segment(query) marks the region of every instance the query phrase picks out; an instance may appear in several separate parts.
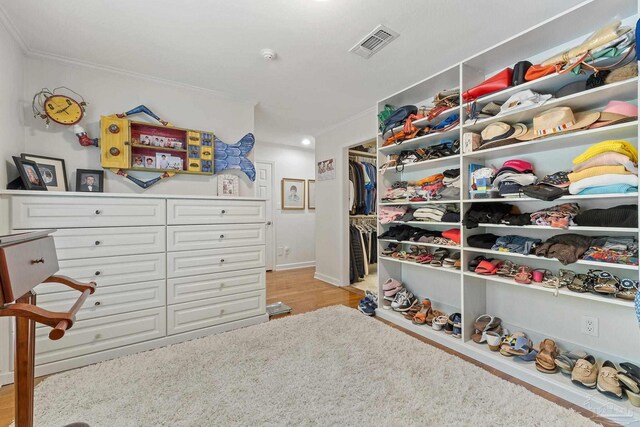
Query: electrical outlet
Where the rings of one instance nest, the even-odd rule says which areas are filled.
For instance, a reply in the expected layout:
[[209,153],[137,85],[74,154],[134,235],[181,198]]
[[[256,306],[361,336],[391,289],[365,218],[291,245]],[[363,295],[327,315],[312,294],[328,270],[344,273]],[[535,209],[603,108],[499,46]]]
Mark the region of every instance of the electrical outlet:
[[581,330],[583,334],[598,337],[598,318],[590,316],[582,316],[582,325]]
[[290,248],[287,246],[285,246],[284,249],[285,254],[288,255],[290,252]]

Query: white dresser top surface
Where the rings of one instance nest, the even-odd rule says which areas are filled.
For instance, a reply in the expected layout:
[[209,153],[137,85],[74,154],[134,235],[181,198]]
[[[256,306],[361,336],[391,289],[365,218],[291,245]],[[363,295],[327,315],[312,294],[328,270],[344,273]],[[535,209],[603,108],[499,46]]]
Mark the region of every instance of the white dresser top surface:
[[40,191],[18,190],[0,190],[0,197],[9,196],[27,196],[50,197],[88,197],[111,198],[136,198],[159,199],[169,199],[212,200],[231,200],[254,201],[264,201],[267,199],[255,197],[226,197],[216,196],[194,195],[151,194],[123,193],[100,193],[63,191]]

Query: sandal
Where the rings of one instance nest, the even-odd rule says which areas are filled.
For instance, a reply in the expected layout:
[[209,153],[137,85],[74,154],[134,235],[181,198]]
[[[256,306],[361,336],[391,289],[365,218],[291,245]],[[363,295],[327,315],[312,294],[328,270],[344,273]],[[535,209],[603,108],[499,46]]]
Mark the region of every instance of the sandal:
[[556,360],[558,350],[555,341],[547,338],[542,341],[539,345],[540,349],[537,356],[535,360],[536,369],[541,372],[550,374],[557,372],[557,367],[555,363],[555,358]]
[[439,249],[436,249],[433,255],[433,259],[431,260],[430,265],[436,267],[442,267],[443,265],[443,261],[445,257],[449,256],[449,251],[445,249],[441,248],[437,248]]
[[524,284],[531,284],[532,273],[531,272],[531,268],[523,265],[518,268],[518,272],[515,276],[514,278],[517,283]]
[[580,351],[566,351],[557,356],[554,361],[555,364],[560,370],[563,374],[570,375],[575,365],[576,361],[581,359],[587,356],[586,352]]
[[413,320],[412,320],[414,324],[424,324],[426,323],[426,319],[428,315],[432,309],[431,302],[429,299],[425,298],[422,302],[422,304],[420,310],[414,315]]
[[412,245],[406,253],[407,253],[406,259],[409,261],[415,261],[420,252],[420,248],[418,246]]
[[495,317],[486,314],[478,317],[473,325],[475,329],[481,332],[485,332],[486,331],[495,329],[501,325],[501,318]]
[[518,270],[518,266],[514,263],[512,261],[506,260],[508,261],[503,262],[498,269],[497,268],[496,274],[501,277],[511,277],[511,278],[515,277]]
[[456,264],[460,262],[460,256],[461,256],[460,252],[455,252],[450,256],[444,259],[443,265],[443,268],[455,268]]
[[448,317],[445,315],[441,315],[434,319],[432,323],[432,328],[437,331],[439,331],[443,329],[448,323]]
[[567,285],[567,288],[571,291],[581,293],[585,293],[589,291],[587,284],[588,277],[584,274],[577,274],[571,284]]
[[576,273],[570,270],[562,269],[561,268],[558,272],[559,280],[559,287],[563,287],[568,286],[573,283],[576,277]]
[[497,265],[496,260],[490,261],[486,260],[482,260],[475,269],[475,273],[483,275],[495,275],[497,270]]
[[619,290],[619,285],[620,281],[619,278],[606,271],[598,270],[589,270],[587,274],[595,276],[595,282],[593,286],[593,291],[600,294],[611,295],[615,295]]
[[620,282],[620,290],[614,295],[618,298],[634,301],[636,297],[636,295],[640,289],[640,286],[638,280],[626,279],[622,279]]
[[386,247],[388,248],[383,249],[381,253],[384,255],[391,255],[395,252],[397,252],[397,251],[400,246],[400,244],[398,243],[391,243]]
[[478,256],[473,259],[474,260],[469,261],[468,268],[470,272],[475,272],[475,271],[479,264],[483,261],[488,260],[486,257],[482,256]]
[[433,323],[435,319],[441,316],[446,316],[446,313],[443,312],[435,309],[432,309],[427,315],[425,321],[427,325],[432,326]]

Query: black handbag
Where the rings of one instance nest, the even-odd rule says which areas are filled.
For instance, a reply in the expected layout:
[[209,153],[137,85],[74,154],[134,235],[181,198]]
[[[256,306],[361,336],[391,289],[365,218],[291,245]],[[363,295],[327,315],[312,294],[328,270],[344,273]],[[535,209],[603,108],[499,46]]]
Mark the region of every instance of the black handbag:
[[418,110],[417,106],[411,105],[407,105],[397,109],[385,120],[383,124],[382,135],[384,135],[388,130],[393,128],[397,126],[403,125],[404,121],[412,114],[417,114]]
[[516,86],[526,82],[525,77],[527,70],[533,65],[528,61],[520,61],[514,65],[513,69],[512,78],[512,86]]
[[567,190],[565,189],[547,185],[541,184],[536,185],[530,185],[523,187],[521,191],[527,196],[541,200],[547,201],[551,201],[556,199],[562,196],[567,194]]

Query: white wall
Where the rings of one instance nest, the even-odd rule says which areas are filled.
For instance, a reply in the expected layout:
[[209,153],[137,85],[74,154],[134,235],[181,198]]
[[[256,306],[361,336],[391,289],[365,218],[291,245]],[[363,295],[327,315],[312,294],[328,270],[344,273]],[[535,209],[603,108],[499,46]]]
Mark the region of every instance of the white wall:
[[25,67],[23,53],[11,34],[7,31],[0,21],[0,188],[4,189],[9,181],[18,175],[11,158],[12,155],[19,155],[24,145],[24,135],[22,125],[23,88]]
[[[81,123],[91,137],[99,137],[99,116],[123,112],[139,105],[144,104],[162,118],[179,127],[213,131],[223,142],[234,143],[247,133],[254,131],[254,103],[240,101],[200,89],[126,74],[38,56],[27,56],[26,63],[24,97],[29,100],[29,105],[24,105],[25,129],[25,152],[65,159],[70,186],[75,190],[75,169],[101,169],[99,148],[92,147],[86,148],[79,145],[75,136],[69,128],[53,124],[47,130],[42,120],[32,118],[30,101],[34,94],[44,87],[52,89],[59,86],[66,86],[81,94],[88,103],[86,116]],[[147,193],[209,195],[217,195],[217,180],[211,176],[179,175],[157,183],[145,191],[127,179],[105,170],[105,191],[120,193]],[[252,184],[244,174],[240,172],[240,196],[254,196]],[[144,121],[144,115],[133,116],[133,120]],[[20,82],[15,80],[11,83],[19,86]]]
[[376,119],[375,108],[372,108],[316,136],[316,159],[320,161],[332,158],[336,158],[336,180],[317,181],[316,238],[316,278],[340,286],[349,285],[348,219],[347,207],[348,203],[348,147],[368,141],[376,137]]
[[[312,150],[277,144],[259,142],[256,148],[255,157],[256,161],[274,161],[274,182],[273,197],[276,251],[276,270],[313,266],[315,262],[315,232],[316,214],[314,210],[295,211],[281,210],[281,178],[315,179],[315,154]],[[288,254],[283,248],[289,248]],[[279,248],[283,250],[281,255]]]

